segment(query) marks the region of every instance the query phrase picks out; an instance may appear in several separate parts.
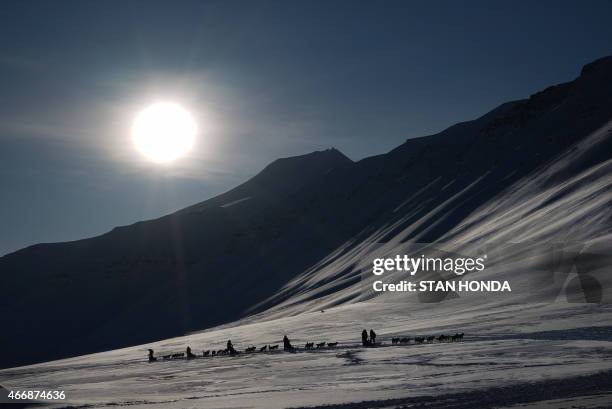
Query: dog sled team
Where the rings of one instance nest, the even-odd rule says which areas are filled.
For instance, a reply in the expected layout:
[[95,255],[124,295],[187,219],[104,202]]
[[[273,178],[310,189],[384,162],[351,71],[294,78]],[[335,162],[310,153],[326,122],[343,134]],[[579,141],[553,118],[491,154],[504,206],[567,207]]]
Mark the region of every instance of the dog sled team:
[[[201,355],[194,354],[188,345],[184,353],[174,353],[161,356],[161,360],[184,359],[191,359],[201,357],[223,356],[228,355],[233,356],[242,353],[235,349],[231,341],[232,340],[228,340],[225,349],[203,351]],[[463,341],[464,333],[457,333],[454,335],[446,335],[442,334],[438,336],[417,336],[413,338],[407,337],[394,337],[391,341],[391,345],[404,345],[409,344],[413,339],[415,344],[432,343],[436,341],[441,342],[458,342]],[[382,346],[376,343],[376,334],[372,328],[368,333],[366,329],[362,330],[362,345],[365,347]],[[320,342],[322,343],[307,342],[303,349],[306,350],[312,350],[326,348],[333,348],[337,346],[339,342]],[[243,352],[248,354],[257,352],[278,351],[279,345],[275,345],[265,345],[258,348],[254,346],[247,347]],[[283,351],[295,351],[297,348],[292,345],[286,334],[283,338]],[[148,349],[148,358],[149,362],[154,362],[158,360],[154,355],[154,349]]]
[[[234,347],[231,340],[228,340],[225,349],[215,350],[204,350],[200,356],[194,354],[189,346],[186,348],[186,352],[180,353],[169,354],[161,356],[162,360],[182,359],[184,358],[191,359],[199,357],[206,357],[230,355],[231,356],[241,354]],[[293,351],[297,349],[291,343],[288,337],[285,335],[283,339],[283,351]],[[259,352],[274,351],[279,350],[279,344],[274,345],[264,345],[258,349]],[[324,342],[316,344],[316,350],[327,346],[332,348],[337,346],[338,342]],[[154,349],[148,349],[148,358],[149,362],[154,362],[158,360],[158,358],[154,356]],[[256,346],[250,346],[245,349],[244,353],[253,353],[257,351]],[[315,345],[313,342],[305,343],[304,349],[307,350],[314,349]]]
[[437,340],[439,342],[454,342],[463,341],[464,333],[457,333],[454,335],[446,335],[442,334],[437,337],[432,335],[433,336],[418,336],[413,338],[407,337],[398,337],[392,338],[392,345],[403,344],[408,344],[413,339],[415,344],[432,343]]

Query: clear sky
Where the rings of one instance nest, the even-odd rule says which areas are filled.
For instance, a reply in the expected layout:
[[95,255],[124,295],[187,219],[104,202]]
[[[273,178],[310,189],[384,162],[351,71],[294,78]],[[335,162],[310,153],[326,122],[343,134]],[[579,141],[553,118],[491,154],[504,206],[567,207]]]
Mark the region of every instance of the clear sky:
[[[3,1],[0,10],[0,255],[34,243],[76,239],[106,232],[112,227],[158,216],[205,199],[239,184],[276,158],[300,154],[335,146],[354,160],[390,150],[408,138],[433,133],[459,121],[475,118],[505,101],[522,98],[549,85],[574,79],[583,64],[612,52],[612,1],[444,1],[225,1],[18,1]],[[156,100],[175,100],[191,111],[201,130],[194,150],[186,157],[164,167],[147,161],[135,151],[130,140],[130,125],[135,113]]]

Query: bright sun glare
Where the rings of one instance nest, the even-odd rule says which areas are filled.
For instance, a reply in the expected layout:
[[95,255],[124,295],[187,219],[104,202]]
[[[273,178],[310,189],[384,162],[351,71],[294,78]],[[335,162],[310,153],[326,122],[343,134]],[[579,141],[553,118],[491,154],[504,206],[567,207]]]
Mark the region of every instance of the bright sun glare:
[[149,159],[158,163],[170,162],[184,155],[191,150],[195,140],[197,130],[195,121],[189,112],[179,105],[171,102],[159,102],[151,105],[143,110],[135,117],[132,128],[132,139],[138,151]]

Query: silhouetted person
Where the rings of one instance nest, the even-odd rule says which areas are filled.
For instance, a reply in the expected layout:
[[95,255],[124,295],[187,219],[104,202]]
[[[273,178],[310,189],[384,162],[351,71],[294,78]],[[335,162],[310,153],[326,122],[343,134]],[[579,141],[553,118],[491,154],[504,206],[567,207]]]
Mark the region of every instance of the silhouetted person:
[[153,355],[154,353],[153,349],[148,349],[148,360],[149,362],[153,362],[157,361],[157,357],[156,359]]
[[186,349],[186,356],[188,359],[191,358],[195,358],[195,356],[192,352],[190,347],[189,345]]
[[368,334],[366,329],[363,329],[362,334],[362,342],[363,346],[368,346],[369,342],[368,341]]
[[283,346],[284,350],[292,350],[295,348],[291,345],[290,341],[286,335],[285,335],[283,339]]
[[237,352],[234,348],[232,343],[231,340],[228,340],[227,343],[227,349],[228,353],[232,354],[232,355],[237,353]]
[[370,329],[370,341],[372,345],[375,345],[376,334],[373,329]]

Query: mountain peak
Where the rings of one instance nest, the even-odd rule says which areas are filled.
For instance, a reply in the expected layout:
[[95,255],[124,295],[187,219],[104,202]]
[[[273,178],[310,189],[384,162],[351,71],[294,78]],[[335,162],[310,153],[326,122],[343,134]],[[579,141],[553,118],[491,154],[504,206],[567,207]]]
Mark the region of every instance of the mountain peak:
[[298,172],[308,174],[312,172],[317,172],[350,166],[354,162],[334,147],[320,151],[314,151],[307,154],[277,159],[264,168],[257,176],[280,172]]
[[607,56],[598,59],[590,63],[584,65],[581,71],[580,76],[582,77],[587,76],[599,71],[604,70],[612,70],[612,56]]
[[298,163],[298,162],[302,163],[313,161],[329,161],[330,164],[335,163],[339,165],[344,165],[352,163],[354,162],[340,151],[334,147],[332,147],[324,150],[315,151],[302,155],[280,158],[272,162],[269,166],[279,163],[287,163],[291,162]]
[[247,183],[254,184],[269,190],[280,191],[288,193],[298,187],[306,184],[313,180],[337,169],[343,169],[352,166],[354,162],[337,149],[332,147],[328,149],[317,151],[302,155],[282,158],[273,161]]

